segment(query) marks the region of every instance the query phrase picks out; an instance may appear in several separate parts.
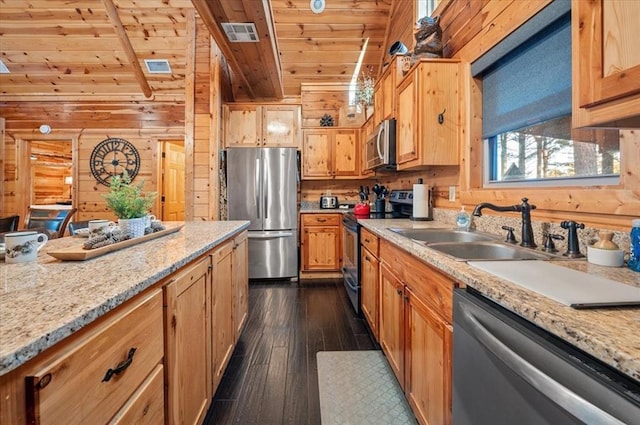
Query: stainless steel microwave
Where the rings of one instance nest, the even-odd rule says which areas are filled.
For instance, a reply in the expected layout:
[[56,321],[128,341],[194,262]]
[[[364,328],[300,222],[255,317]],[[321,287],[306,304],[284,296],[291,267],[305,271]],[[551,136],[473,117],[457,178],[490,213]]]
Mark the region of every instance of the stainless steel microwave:
[[396,169],[396,119],[383,120],[377,127],[375,132],[367,137],[365,148],[366,161],[367,169]]

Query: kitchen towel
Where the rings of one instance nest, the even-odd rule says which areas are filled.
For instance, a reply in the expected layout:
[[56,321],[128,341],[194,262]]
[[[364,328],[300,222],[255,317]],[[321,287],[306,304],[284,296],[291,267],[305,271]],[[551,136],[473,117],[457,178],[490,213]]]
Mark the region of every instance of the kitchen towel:
[[418,424],[396,379],[382,352],[372,350],[370,351],[322,351],[317,353],[317,361],[321,419],[322,425],[341,425],[350,424],[387,425]]
[[428,204],[429,200],[428,190],[429,190],[427,185],[420,183],[413,185],[413,218],[420,219],[429,218],[429,208]]

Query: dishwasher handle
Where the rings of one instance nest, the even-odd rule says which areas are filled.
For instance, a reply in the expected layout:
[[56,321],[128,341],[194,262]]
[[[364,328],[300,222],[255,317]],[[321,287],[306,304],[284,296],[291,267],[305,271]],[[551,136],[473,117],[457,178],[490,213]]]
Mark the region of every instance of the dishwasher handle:
[[497,357],[507,366],[528,383],[573,416],[586,423],[596,423],[604,425],[623,425],[626,424],[589,402],[550,377],[513,351],[509,347],[482,325],[465,304],[460,304],[461,310],[468,325],[473,329],[474,335],[478,341]]

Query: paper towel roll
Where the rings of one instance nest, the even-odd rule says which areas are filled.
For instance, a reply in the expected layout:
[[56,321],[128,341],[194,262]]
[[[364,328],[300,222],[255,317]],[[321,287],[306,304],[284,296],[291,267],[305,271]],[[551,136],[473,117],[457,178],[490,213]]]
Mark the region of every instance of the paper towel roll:
[[429,190],[427,185],[421,184],[413,184],[413,217],[417,219],[422,219],[429,218]]

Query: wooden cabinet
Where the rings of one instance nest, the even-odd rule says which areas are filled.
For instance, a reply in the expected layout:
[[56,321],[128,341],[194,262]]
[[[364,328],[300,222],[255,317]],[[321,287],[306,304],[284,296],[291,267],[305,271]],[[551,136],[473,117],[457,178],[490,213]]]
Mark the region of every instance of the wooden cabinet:
[[248,252],[247,233],[246,231],[233,239],[232,267],[233,291],[233,303],[234,313],[233,311],[234,340],[237,344],[238,339],[246,321],[248,314]]
[[374,96],[374,124],[376,125],[386,119],[396,118],[396,86],[399,76],[400,56],[394,55],[390,62],[380,77],[375,87]]
[[638,127],[640,123],[640,51],[636,46],[640,36],[640,28],[637,24],[637,19],[640,14],[640,2],[624,0],[600,0],[586,1],[572,0],[572,18],[573,72],[572,81],[574,97],[573,106],[573,127],[593,126]]
[[363,314],[368,323],[373,335],[376,340],[379,340],[379,314],[380,292],[380,280],[378,253],[378,237],[373,234],[366,229],[361,228],[360,234],[361,244],[361,305]]
[[164,423],[164,383],[163,376],[164,370],[162,365],[158,365],[127,403],[120,411],[110,422],[110,424],[117,425],[127,425],[131,424],[142,425],[147,425],[160,424]]
[[354,129],[306,129],[303,133],[302,166],[302,179],[334,179],[355,178],[359,177],[359,168],[358,130]]
[[396,376],[401,387],[404,389],[404,329],[404,285],[400,279],[394,275],[386,263],[382,263],[380,269],[380,337],[379,341],[390,365]]
[[215,391],[222,378],[223,373],[231,357],[235,343],[235,326],[232,318],[234,314],[233,304],[234,300],[232,267],[233,241],[230,241],[216,250],[212,255],[213,263],[213,274],[211,296],[212,321],[215,325],[211,327],[212,365],[212,387]]
[[[159,381],[162,395],[162,366],[163,350],[162,291],[154,290],[125,304],[117,311],[61,343],[53,349],[46,351],[27,364],[1,379],[2,408],[0,423],[68,424],[105,423],[125,415],[129,417],[164,418],[164,399],[151,396],[151,391],[146,390],[148,379]],[[154,405],[158,410],[146,416],[140,409],[137,401],[142,397],[155,400]]]
[[461,130],[458,105],[462,103],[459,93],[459,61],[450,59],[422,60],[409,71],[398,87],[397,96],[397,154],[398,170],[419,169],[433,165],[455,165],[459,163],[458,147]]
[[451,402],[452,380],[451,372],[452,350],[452,311],[453,289],[456,285],[451,279],[386,241],[380,241],[381,278],[380,327],[380,344],[405,393],[414,413],[421,424],[451,424]]
[[368,136],[372,134],[375,131],[376,127],[374,124],[374,116],[371,116],[364,124],[360,131],[359,148],[359,152],[361,152],[360,159],[360,178],[366,178],[374,176],[374,169],[367,169],[367,160],[365,150],[365,146]]
[[320,271],[326,272],[335,271],[340,271],[341,267],[341,214],[301,214],[301,232],[302,236],[301,251],[302,262],[301,271],[305,272]]
[[224,142],[226,147],[294,147],[299,148],[301,136],[301,110],[300,105],[263,105],[250,103],[248,104],[225,104],[223,110]]
[[[209,406],[212,393],[210,377],[211,363],[211,312],[211,257],[208,256],[180,273],[164,287],[166,315],[166,342],[165,351],[167,371],[167,410],[169,423],[179,424],[198,424],[203,422]],[[217,328],[222,323],[215,323]]]

